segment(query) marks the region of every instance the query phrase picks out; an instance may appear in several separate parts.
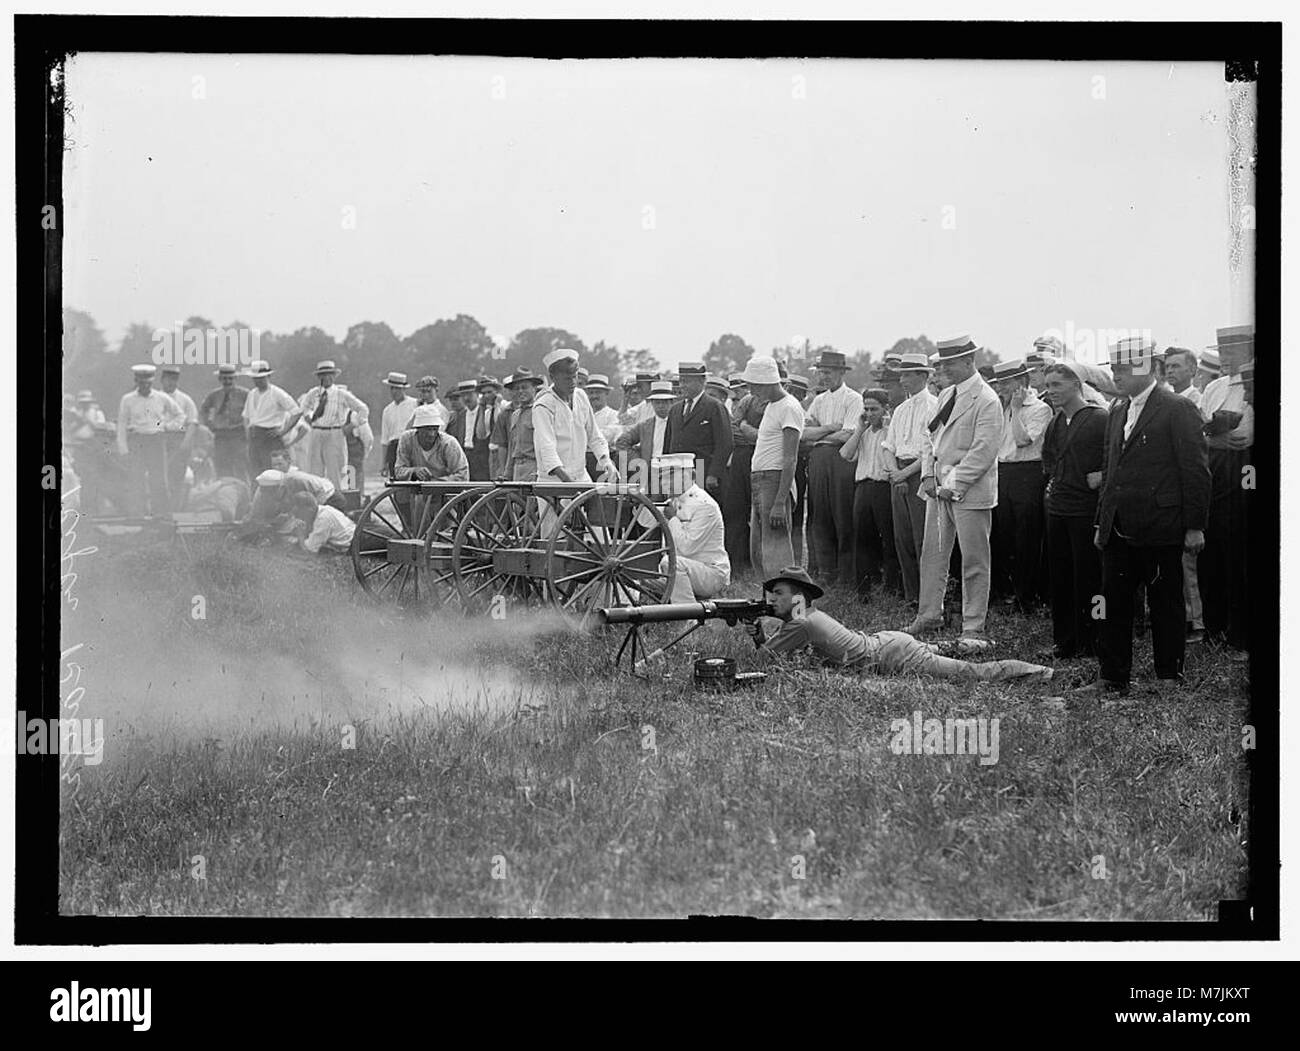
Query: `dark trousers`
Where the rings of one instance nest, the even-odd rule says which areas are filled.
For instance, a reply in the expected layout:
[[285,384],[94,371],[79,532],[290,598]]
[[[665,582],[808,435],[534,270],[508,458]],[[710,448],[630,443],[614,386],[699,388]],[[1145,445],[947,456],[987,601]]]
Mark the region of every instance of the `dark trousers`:
[[[808,470],[809,450],[800,449],[797,459],[794,479],[796,490],[796,498],[792,518],[792,539],[796,565],[804,565],[804,531],[808,489]],[[807,567],[810,575],[816,575],[815,564],[810,557]]]
[[151,515],[160,516],[168,514],[169,508],[166,468],[165,434],[148,435],[132,434],[128,436],[128,467],[130,474],[129,514],[135,516]]
[[213,431],[212,462],[215,477],[232,477],[247,481],[248,465],[248,443],[245,431],[241,428],[229,428]]
[[487,439],[483,438],[481,443],[476,439],[473,447],[465,451],[468,463],[470,481],[490,481],[490,452]]
[[188,457],[182,448],[185,437],[184,432],[165,432],[166,463],[165,470],[169,494],[169,505],[171,510],[180,511],[184,509],[187,493],[185,483],[185,475],[188,464]]
[[1101,557],[1093,542],[1094,526],[1093,517],[1070,517],[1049,515],[1046,520],[1048,549],[1050,553],[1051,601],[1054,643],[1061,656],[1095,655],[1097,651],[1097,631],[1101,619],[1092,615],[1102,607],[1095,601],[1101,594]]
[[882,569],[884,587],[898,592],[901,585],[901,574],[896,550],[891,499],[892,485],[887,481],[862,480],[855,483],[853,510],[855,533],[855,572],[858,594],[865,598],[881,583]]
[[395,466],[399,440],[396,439],[388,442],[384,449],[384,469],[387,476],[390,480],[394,478],[395,474]]
[[848,589],[856,588],[853,502],[855,465],[843,459],[838,446],[822,445],[813,447],[810,455],[808,509],[811,531],[810,544],[823,583]]
[[1127,685],[1131,678],[1135,595],[1139,584],[1146,584],[1156,676],[1170,679],[1183,671],[1186,638],[1183,597],[1182,546],[1137,547],[1113,531],[1102,553],[1102,592],[1105,602],[1100,639],[1100,674],[1107,681]]
[[1029,610],[1036,605],[1039,592],[1044,525],[1043,520],[1043,495],[1045,484],[1041,461],[998,463],[998,502],[993,514],[992,541],[992,572],[991,589],[996,596],[1014,596],[1022,609]]
[[272,428],[250,427],[248,435],[248,459],[251,479],[255,480],[257,475],[271,467],[271,453],[284,448],[283,442],[278,436],[278,429]]
[[743,574],[751,568],[749,527],[752,495],[751,488],[751,464],[754,447],[750,445],[735,445],[730,468],[727,472],[723,494],[720,502],[724,518],[724,543],[731,566],[733,577]]
[[1226,639],[1229,644],[1239,649],[1248,649],[1250,608],[1248,590],[1247,563],[1249,540],[1247,507],[1250,491],[1244,488],[1242,470],[1250,461],[1249,450],[1210,449],[1211,497],[1206,533],[1206,544],[1199,556],[1197,570],[1205,632],[1211,639]]
[[[919,595],[919,569],[923,544],[925,524],[925,501],[919,497],[920,473],[916,472],[903,483],[893,487],[891,498],[896,553],[900,567],[901,581],[905,598],[910,602],[918,601]],[[898,466],[907,467],[911,461],[901,461]]]

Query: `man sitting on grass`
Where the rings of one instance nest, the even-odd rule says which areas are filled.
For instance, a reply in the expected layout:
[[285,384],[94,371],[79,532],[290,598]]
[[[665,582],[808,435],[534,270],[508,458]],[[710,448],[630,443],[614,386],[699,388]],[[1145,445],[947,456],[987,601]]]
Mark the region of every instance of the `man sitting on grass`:
[[307,492],[296,494],[291,505],[291,512],[294,518],[305,524],[306,535],[295,537],[295,541],[306,551],[314,554],[322,552],[340,554],[349,552],[356,526],[347,516],[335,508],[327,505],[322,506]]
[[1044,684],[1052,679],[1054,669],[1017,660],[972,662],[940,656],[933,647],[922,643],[903,631],[885,631],[872,634],[852,630],[826,614],[811,607],[825,593],[801,567],[789,567],[762,584],[782,626],[769,638],[758,620],[745,626],[761,650],[774,653],[792,652],[810,646],[819,655],[833,663],[886,675],[928,675],[941,678],[991,681],[1018,680]]

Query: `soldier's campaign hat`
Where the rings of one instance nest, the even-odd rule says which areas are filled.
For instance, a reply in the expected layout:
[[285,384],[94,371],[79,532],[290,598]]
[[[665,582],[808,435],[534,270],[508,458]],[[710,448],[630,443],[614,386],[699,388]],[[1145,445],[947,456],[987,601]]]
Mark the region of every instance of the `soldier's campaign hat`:
[[522,383],[531,383],[539,387],[544,384],[544,380],[525,367],[518,367],[512,374],[504,385],[506,390],[510,390]]
[[1154,355],[1156,347],[1154,340],[1148,335],[1141,335],[1121,338],[1110,350],[1110,362],[1112,369],[1117,366],[1131,366],[1137,368],[1148,367]]
[[816,368],[837,369],[845,371],[849,370],[851,366],[847,363],[846,357],[842,352],[824,349],[812,367]]
[[782,378],[777,362],[772,357],[764,355],[756,355],[750,359],[740,377],[744,383],[769,384],[779,384]]
[[610,388],[607,375],[602,374],[590,374],[586,386],[587,389],[609,390]]
[[896,367],[898,371],[922,371],[929,372],[933,371],[928,358],[924,353],[906,353],[901,356]]
[[651,386],[651,391],[648,396],[648,400],[664,400],[675,401],[676,397],[673,392],[671,381],[654,381]]
[[130,366],[134,378],[139,379],[148,378],[153,379],[157,371],[156,366],[149,364],[138,364]]
[[975,344],[967,334],[939,341],[937,345],[937,354],[940,361],[952,360],[974,354],[977,348]]
[[553,350],[543,357],[543,365],[548,370],[556,364],[565,360],[578,361],[578,354],[574,349],[561,347]]
[[476,392],[478,388],[478,384],[476,380],[472,379],[466,379],[458,382],[455,390],[457,394],[462,395],[469,392]]
[[1220,359],[1216,345],[1204,350],[1199,357],[1198,364],[1199,369],[1215,376],[1219,375],[1221,371]]
[[1026,363],[1022,360],[1012,360],[1014,361],[996,363],[992,368],[992,378],[995,382],[1028,376],[1030,370],[1026,367]]
[[247,375],[254,378],[261,377],[268,377],[274,373],[268,361],[264,360],[254,360],[250,366]]
[[476,390],[482,390],[487,387],[495,387],[500,388],[501,384],[496,378],[486,375],[479,378],[476,385]]
[[798,566],[783,568],[779,573],[763,582],[763,588],[765,592],[770,592],[778,582],[787,582],[797,585],[806,595],[810,599],[815,600],[822,597],[825,593],[823,589],[814,582],[803,568]]
[[389,387],[406,389],[410,386],[406,373],[390,371],[384,381]]
[[442,411],[435,404],[425,404],[417,407],[412,416],[411,425],[417,429],[423,427],[435,427],[443,425],[445,421]]
[[166,364],[160,367],[160,374],[164,375],[169,374],[179,375],[181,371],[180,366],[173,364]]
[[341,371],[332,360],[327,359],[319,362],[314,371],[315,375],[327,374],[337,374]]
[[707,376],[707,369],[703,363],[691,361],[692,362],[680,362],[678,369],[678,376]]
[[234,376],[238,375],[237,367],[232,363],[219,365],[214,375],[219,377],[225,375]]
[[76,395],[76,403],[88,402],[92,402],[95,400],[93,392],[89,390],[81,390]]

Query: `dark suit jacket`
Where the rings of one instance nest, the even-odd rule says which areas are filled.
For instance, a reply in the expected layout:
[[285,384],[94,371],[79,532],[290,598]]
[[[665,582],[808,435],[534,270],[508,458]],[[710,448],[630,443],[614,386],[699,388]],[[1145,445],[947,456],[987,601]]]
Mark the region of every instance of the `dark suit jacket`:
[[723,478],[726,465],[732,453],[733,442],[730,418],[723,404],[706,393],[701,395],[689,417],[684,417],[685,401],[674,403],[669,413],[665,438],[665,451],[669,453],[690,453],[705,460],[705,477]]
[[1108,542],[1116,521],[1131,545],[1144,547],[1182,545],[1186,530],[1202,530],[1206,527],[1210,490],[1210,475],[1200,412],[1188,399],[1157,388],[1152,390],[1127,442],[1123,433],[1130,399],[1120,397],[1112,405],[1107,423],[1102,485],[1096,518],[1102,544]]

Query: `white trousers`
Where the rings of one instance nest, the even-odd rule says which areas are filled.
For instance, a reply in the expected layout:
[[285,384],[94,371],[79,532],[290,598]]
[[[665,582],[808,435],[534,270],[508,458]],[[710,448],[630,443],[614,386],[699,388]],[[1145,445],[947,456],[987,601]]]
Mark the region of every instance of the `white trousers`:
[[337,490],[342,488],[342,471],[347,462],[346,440],[342,429],[323,429],[313,428],[307,440],[308,446],[308,472],[328,478],[334,485]]
[[[672,603],[687,603],[714,597],[729,583],[729,575],[716,567],[678,555],[676,563],[676,570],[665,601]],[[667,573],[668,561],[666,556],[660,561],[659,572]]]

